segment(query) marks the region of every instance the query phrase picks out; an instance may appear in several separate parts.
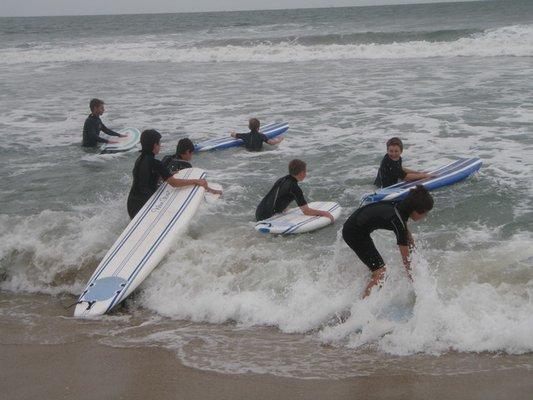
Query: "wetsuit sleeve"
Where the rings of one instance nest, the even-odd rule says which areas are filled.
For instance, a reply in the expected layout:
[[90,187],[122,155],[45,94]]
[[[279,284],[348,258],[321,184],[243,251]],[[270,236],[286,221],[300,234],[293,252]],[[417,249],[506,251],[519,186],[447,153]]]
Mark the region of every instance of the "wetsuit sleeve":
[[381,162],[379,167],[377,175],[374,182],[374,185],[378,187],[382,187],[383,185],[383,177],[386,169],[385,165],[386,159],[386,157],[384,157]]
[[409,243],[408,232],[406,225],[398,218],[396,217],[391,220],[391,224],[392,226],[397,239],[397,244],[400,246],[408,246]]
[[294,183],[291,187],[291,193],[294,197],[297,205],[300,207],[307,205],[307,202],[300,187],[299,187],[297,183]]
[[116,132],[108,128],[102,123],[101,124],[101,130],[108,135],[113,136],[119,136],[119,133]]
[[172,160],[172,156],[170,155],[165,155],[161,161],[161,162],[164,166],[170,169],[170,165]]
[[261,135],[260,133],[262,141],[266,143],[266,141],[267,143],[269,139],[270,140],[266,135],[261,133]]
[[165,181],[172,176],[172,174],[166,166],[164,166],[162,162],[158,160],[154,160],[154,168],[158,175]]
[[100,124],[99,124],[97,119],[89,119],[87,123],[87,133],[88,139],[94,143],[95,142],[104,143],[108,143],[108,140],[99,136],[99,132]]
[[237,133],[236,132],[235,137],[242,140],[246,140],[248,134],[246,133]]

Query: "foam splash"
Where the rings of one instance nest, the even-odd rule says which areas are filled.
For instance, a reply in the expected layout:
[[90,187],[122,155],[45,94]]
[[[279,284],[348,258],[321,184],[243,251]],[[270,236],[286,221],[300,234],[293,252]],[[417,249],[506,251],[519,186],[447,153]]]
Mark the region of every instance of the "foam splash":
[[183,47],[172,38],[161,38],[130,42],[119,42],[91,44],[65,43],[59,45],[45,44],[25,49],[15,48],[0,50],[0,64],[83,62],[171,62],[177,63],[190,62],[269,62],[294,62],[318,60],[377,59],[400,59],[446,57],[492,57],[505,56],[528,57],[533,56],[533,25],[517,25],[488,30],[451,41],[436,42],[430,41],[418,41],[383,43],[351,44],[303,45],[291,41],[276,43],[261,43],[250,46],[234,45],[207,47],[197,47],[193,45]]

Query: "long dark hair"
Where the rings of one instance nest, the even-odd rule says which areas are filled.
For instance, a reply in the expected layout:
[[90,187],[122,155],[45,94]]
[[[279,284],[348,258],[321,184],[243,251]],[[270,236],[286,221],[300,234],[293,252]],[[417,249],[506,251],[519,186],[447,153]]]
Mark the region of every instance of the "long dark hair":
[[426,213],[432,209],[434,204],[434,200],[429,192],[425,187],[421,185],[417,185],[414,189],[411,190],[406,198],[398,204],[398,209],[409,215],[414,211],[420,214]]
[[140,141],[143,153],[153,154],[153,145],[159,143],[161,138],[161,134],[154,129],[149,129],[143,131],[140,138]]

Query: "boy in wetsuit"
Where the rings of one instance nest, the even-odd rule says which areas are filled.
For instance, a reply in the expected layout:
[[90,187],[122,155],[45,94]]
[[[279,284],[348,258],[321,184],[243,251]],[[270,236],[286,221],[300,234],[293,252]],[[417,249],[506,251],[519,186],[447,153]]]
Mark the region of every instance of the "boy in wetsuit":
[[238,133],[232,132],[231,135],[233,138],[237,138],[243,140],[245,145],[245,148],[251,151],[258,151],[262,150],[263,142],[264,142],[270,145],[275,145],[279,143],[284,139],[281,135],[276,138],[270,139],[264,134],[259,132],[260,125],[260,121],[256,118],[251,118],[249,121],[249,125],[250,133]]
[[175,178],[169,170],[158,160],[154,157],[159,153],[161,145],[160,142],[161,134],[154,129],[142,131],[140,140],[142,149],[141,154],[136,161],[133,170],[133,183],[128,197],[127,204],[128,213],[133,220],[135,216],[157,189],[160,179],[164,180],[173,187],[179,187],[193,185],[203,186],[207,191],[215,193],[220,193],[220,191],[209,189],[206,179],[185,179]]
[[297,159],[293,159],[289,164],[289,175],[278,179],[272,188],[262,200],[257,207],[255,216],[257,221],[267,219],[271,217],[275,214],[284,212],[290,203],[295,199],[297,204],[305,215],[314,216],[321,216],[329,218],[333,223],[334,219],[330,212],[313,209],[309,207],[301,189],[298,185],[298,182],[303,181],[307,174],[306,167],[306,163]]
[[180,170],[188,168],[193,168],[189,161],[192,159],[194,151],[194,145],[192,141],[188,138],[184,138],[179,140],[176,149],[176,153],[173,155],[168,155],[163,157],[162,161],[163,165],[167,167],[172,173],[174,173]]
[[85,121],[83,129],[83,136],[82,147],[96,147],[98,143],[104,143],[113,144],[118,142],[99,137],[100,130],[109,135],[119,137],[124,137],[125,135],[120,134],[106,127],[99,117],[105,112],[104,103],[102,100],[94,98],[90,102],[90,107],[91,113]]
[[397,242],[408,277],[412,280],[410,261],[410,247],[414,247],[414,240],[407,226],[407,222],[410,217],[414,222],[423,219],[432,208],[434,203],[432,197],[425,187],[417,185],[404,200],[398,203],[390,202],[379,202],[370,204],[358,209],[348,218],[343,227],[342,234],[345,241],[361,260],[372,271],[372,277],[365,290],[363,298],[367,297],[375,285],[381,282],[386,271],[385,263],[376,248],[370,235],[374,230],[381,229],[390,230],[395,233]]
[[402,166],[402,160],[401,155],[403,151],[403,143],[399,138],[394,137],[387,141],[387,153],[382,160],[375,180],[374,185],[380,188],[384,188],[395,184],[402,180],[409,181],[428,178],[429,174],[408,169]]

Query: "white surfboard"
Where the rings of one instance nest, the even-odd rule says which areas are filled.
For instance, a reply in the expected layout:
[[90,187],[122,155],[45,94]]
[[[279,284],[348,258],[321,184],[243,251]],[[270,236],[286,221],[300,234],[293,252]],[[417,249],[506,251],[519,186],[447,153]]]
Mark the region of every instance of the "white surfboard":
[[107,154],[124,152],[132,150],[137,148],[140,141],[140,136],[141,134],[139,130],[134,128],[127,128],[118,132],[119,133],[127,136],[124,137],[111,137],[110,141],[111,140],[118,143],[106,143],[102,146],[101,150],[101,154]]
[[[175,188],[167,184],[163,183],[129,224],[105,256],[93,274],[80,297],[73,316],[80,317],[87,317],[101,315],[110,311],[130,294],[150,273],[167,253],[175,241],[187,228],[191,220],[197,211],[204,198],[204,188],[199,186],[190,186]],[[177,172],[176,177],[184,179],[200,179],[205,177],[205,172],[197,168],[189,168]]]
[[[307,216],[303,214],[299,207],[290,209],[284,213],[278,214],[268,219],[257,222],[254,228],[262,233],[283,234],[292,234],[309,232],[326,226],[332,223],[329,218],[316,216]],[[341,213],[341,208],[339,204],[335,202],[312,202],[307,205],[311,208],[330,212],[336,221]]]

